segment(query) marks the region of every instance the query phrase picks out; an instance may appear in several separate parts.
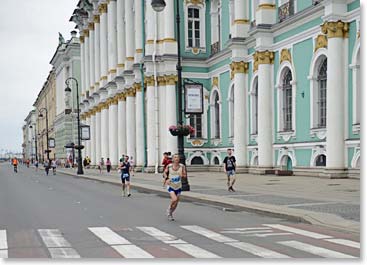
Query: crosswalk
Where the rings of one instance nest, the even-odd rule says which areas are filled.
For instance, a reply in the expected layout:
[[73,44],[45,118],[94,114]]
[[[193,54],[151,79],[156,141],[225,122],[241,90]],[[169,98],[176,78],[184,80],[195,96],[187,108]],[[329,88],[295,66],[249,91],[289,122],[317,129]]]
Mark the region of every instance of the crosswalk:
[[224,228],[220,229],[203,227],[198,225],[178,225],[174,227],[167,227],[141,226],[120,228],[103,226],[87,227],[84,232],[87,239],[83,240],[74,236],[72,232],[64,233],[59,229],[40,229],[34,230],[39,242],[29,243],[29,236],[22,240],[19,235],[13,236],[11,231],[0,229],[0,258],[28,258],[24,256],[17,256],[17,248],[23,248],[21,241],[28,242],[28,248],[32,250],[32,243],[35,249],[43,248],[49,257],[54,259],[67,258],[88,258],[88,250],[92,243],[94,249],[103,248],[103,253],[112,257],[118,257],[131,259],[144,258],[170,258],[175,257],[212,259],[232,257],[232,253],[237,253],[236,257],[265,258],[278,258],[282,259],[297,258],[358,258],[360,254],[360,243],[349,238],[343,238],[333,235],[325,234],[290,225],[278,224],[263,224],[252,227]]

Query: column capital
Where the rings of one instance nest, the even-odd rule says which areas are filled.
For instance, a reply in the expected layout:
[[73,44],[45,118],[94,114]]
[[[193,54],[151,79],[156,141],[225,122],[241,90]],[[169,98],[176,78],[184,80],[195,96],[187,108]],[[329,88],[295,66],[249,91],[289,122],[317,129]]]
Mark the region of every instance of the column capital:
[[154,86],[155,84],[154,76],[146,76],[145,78],[145,82],[147,86]]
[[235,74],[240,73],[248,73],[249,65],[249,63],[247,62],[242,61],[238,62],[233,62],[230,64],[231,72],[231,79],[233,79]]
[[276,5],[271,3],[261,3],[263,4],[259,4],[256,10],[266,9],[275,10],[276,10]]
[[117,94],[117,97],[118,101],[125,101],[126,99],[126,95],[123,91],[122,93]]
[[134,83],[133,87],[136,93],[137,92],[141,92],[142,90],[142,88],[141,83]]
[[88,29],[89,31],[94,30],[94,22],[90,22],[88,25]]
[[321,30],[323,34],[326,34],[328,38],[348,38],[349,34],[349,24],[348,22],[344,22],[340,20],[338,21],[330,22],[326,22],[322,25],[321,26]]
[[127,89],[126,92],[126,97],[135,97],[136,92],[134,88],[132,87],[131,87]]
[[166,85],[166,81],[165,76],[159,76],[158,79],[158,86],[165,86]]
[[98,10],[100,14],[107,13],[107,3],[101,3],[99,7],[98,6]]
[[100,23],[100,16],[101,15],[97,14],[93,16],[93,19],[94,23]]
[[84,36],[80,36],[79,39],[80,39],[80,43],[83,44],[85,40],[85,37]]
[[89,37],[89,29],[85,29],[84,28],[83,33],[85,37]]
[[266,50],[267,51],[256,51],[254,55],[253,54],[254,62],[254,71],[258,69],[258,65],[261,64],[273,64],[274,62],[274,52]]
[[166,85],[175,85],[178,80],[178,79],[177,75],[166,75],[165,77]]

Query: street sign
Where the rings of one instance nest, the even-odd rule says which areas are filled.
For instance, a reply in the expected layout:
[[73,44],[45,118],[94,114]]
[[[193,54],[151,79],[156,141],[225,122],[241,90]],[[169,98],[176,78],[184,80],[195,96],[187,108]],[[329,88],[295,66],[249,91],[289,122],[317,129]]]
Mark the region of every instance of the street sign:
[[53,138],[49,138],[49,148],[55,148],[55,139]]
[[81,134],[81,140],[90,140],[90,126],[88,125],[82,125],[80,126]]
[[185,92],[185,114],[203,114],[203,85],[200,83],[186,83],[184,84]]

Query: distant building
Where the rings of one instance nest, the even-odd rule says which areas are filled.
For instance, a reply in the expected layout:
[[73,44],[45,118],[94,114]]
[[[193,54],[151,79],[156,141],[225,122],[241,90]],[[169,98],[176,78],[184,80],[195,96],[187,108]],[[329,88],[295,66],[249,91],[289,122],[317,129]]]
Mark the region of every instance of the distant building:
[[24,159],[28,159],[30,160],[35,159],[36,155],[36,148],[35,143],[36,143],[35,139],[36,135],[35,136],[36,117],[35,110],[31,110],[25,119],[25,124],[23,127],[23,151]]

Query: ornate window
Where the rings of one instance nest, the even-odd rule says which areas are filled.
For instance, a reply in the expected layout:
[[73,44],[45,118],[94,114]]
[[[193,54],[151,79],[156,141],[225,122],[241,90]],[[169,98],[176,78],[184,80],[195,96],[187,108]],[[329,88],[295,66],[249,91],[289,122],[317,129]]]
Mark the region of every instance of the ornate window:
[[185,43],[186,51],[190,51],[196,54],[201,52],[199,51],[205,51],[205,1],[185,1],[184,15],[185,21]]
[[292,129],[292,87],[291,83],[292,79],[292,74],[290,70],[288,69],[284,76],[283,80],[283,84],[282,88],[283,92],[282,91],[283,97],[283,107],[282,105],[283,113],[283,131],[291,131]]
[[194,133],[190,134],[190,138],[201,138],[203,137],[202,128],[202,115],[198,114],[193,114],[195,115],[190,115],[190,125],[195,129]]
[[326,156],[324,154],[320,154],[322,155],[317,156],[315,161],[315,165],[318,167],[325,167],[326,165]]
[[220,111],[219,100],[219,96],[217,92],[216,92],[214,100],[214,120],[215,124],[214,131],[214,138],[220,138]]
[[221,7],[220,0],[213,0],[211,4],[211,25],[212,33],[211,38],[212,36],[211,43],[211,50],[212,50],[211,54],[214,54],[220,51],[221,31]]
[[210,104],[211,114],[210,112],[211,120],[211,138],[214,139],[220,139],[221,135],[221,106],[220,93],[218,88],[217,87],[213,87],[211,94],[210,100]]
[[326,126],[326,106],[327,102],[326,98],[327,94],[327,59],[325,58],[319,68],[317,79],[318,87],[318,98],[317,102],[318,116],[318,128],[325,128]]

